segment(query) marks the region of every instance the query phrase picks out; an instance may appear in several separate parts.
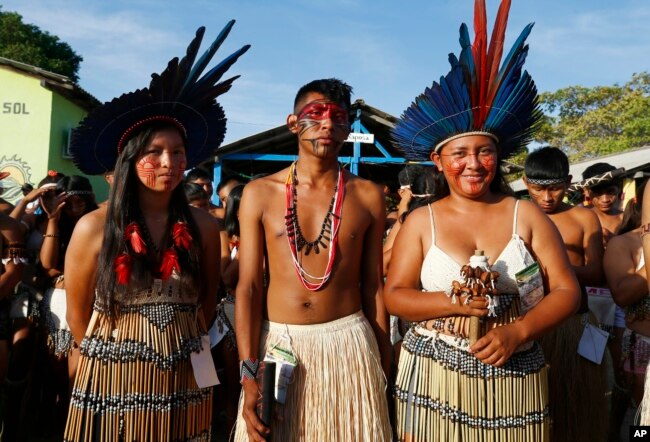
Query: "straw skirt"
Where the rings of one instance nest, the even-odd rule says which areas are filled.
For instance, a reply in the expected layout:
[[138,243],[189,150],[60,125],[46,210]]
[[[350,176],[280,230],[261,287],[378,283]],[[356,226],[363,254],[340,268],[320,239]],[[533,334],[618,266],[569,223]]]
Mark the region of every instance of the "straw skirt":
[[[283,407],[276,404],[276,416],[271,427],[273,441],[278,441],[379,442],[392,440],[386,400],[387,391],[376,339],[372,329],[362,313],[358,313],[327,323],[311,325],[292,325],[264,322],[262,331],[260,359],[267,353],[265,349],[288,336],[294,354],[298,359]],[[235,441],[247,441],[246,425],[241,414],[242,401],[240,401]]]
[[465,349],[455,344],[455,338],[437,334],[416,325],[408,331],[404,339],[399,362],[396,386],[396,403],[399,440],[413,442],[419,441],[526,442],[549,441],[547,370],[541,348],[535,343],[514,354],[504,366],[498,368],[482,363]]
[[201,335],[205,333],[202,316],[194,303],[153,303],[128,306],[123,306],[113,323],[103,312],[94,311],[88,329],[80,347],[80,358],[64,437],[64,441],[210,441],[211,427],[212,388],[201,389],[197,386],[190,360],[191,353],[201,350]]

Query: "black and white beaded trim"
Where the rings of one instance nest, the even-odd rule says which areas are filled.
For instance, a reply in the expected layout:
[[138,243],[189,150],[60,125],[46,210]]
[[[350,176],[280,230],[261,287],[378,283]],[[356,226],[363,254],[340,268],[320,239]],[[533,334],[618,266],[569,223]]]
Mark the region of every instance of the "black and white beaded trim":
[[143,342],[132,340],[126,340],[118,342],[112,341],[108,342],[96,337],[92,336],[83,338],[80,349],[81,354],[87,357],[99,360],[103,362],[120,362],[125,363],[137,361],[143,361],[153,363],[159,370],[169,370],[175,367],[176,364],[189,358],[191,353],[201,351],[201,337],[199,336],[188,339],[186,338],[180,338],[180,348],[175,349],[169,356],[164,356],[152,347]]
[[[518,427],[523,427],[537,424],[541,424],[549,417],[549,407],[545,405],[544,409],[536,412],[530,412],[525,415],[507,416],[502,416],[491,418],[476,416],[472,416],[467,412],[451,406],[446,402],[420,395],[413,395],[409,398],[409,392],[396,387],[395,392],[396,399],[404,403],[412,403],[419,407],[437,411],[445,419],[475,428],[480,428],[488,430],[494,430]],[[513,397],[512,400],[520,400]]]

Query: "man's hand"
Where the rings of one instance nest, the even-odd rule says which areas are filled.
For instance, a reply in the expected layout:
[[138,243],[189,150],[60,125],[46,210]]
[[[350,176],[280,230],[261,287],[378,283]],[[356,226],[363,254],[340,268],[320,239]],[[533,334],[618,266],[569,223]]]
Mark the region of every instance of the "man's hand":
[[242,387],[244,391],[244,399],[242,412],[242,416],[246,424],[249,441],[256,442],[264,442],[270,433],[270,429],[264,425],[257,415],[257,403],[260,393],[257,381],[256,380],[248,379],[243,382]]

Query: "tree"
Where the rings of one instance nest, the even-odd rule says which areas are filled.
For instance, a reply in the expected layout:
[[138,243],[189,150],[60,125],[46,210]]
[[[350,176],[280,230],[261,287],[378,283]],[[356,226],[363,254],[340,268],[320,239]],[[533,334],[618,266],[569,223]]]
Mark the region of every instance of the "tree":
[[34,25],[22,23],[22,16],[14,12],[3,12],[0,8],[0,56],[39,67],[45,70],[64,75],[77,82],[79,66],[83,58],[79,55],[66,43],[62,41],[56,36],[50,34]]
[[545,118],[535,139],[538,143],[551,145],[563,149],[572,161],[578,161],[635,148],[650,144],[650,75],[647,71],[633,75],[631,80],[623,86],[599,86],[591,88],[573,86],[540,95],[541,106],[545,113]]

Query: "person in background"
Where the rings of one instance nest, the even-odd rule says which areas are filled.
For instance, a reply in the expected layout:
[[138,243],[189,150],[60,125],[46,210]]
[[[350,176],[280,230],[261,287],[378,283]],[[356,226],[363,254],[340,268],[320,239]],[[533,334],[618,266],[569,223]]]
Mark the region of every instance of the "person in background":
[[201,186],[207,195],[208,205],[208,212],[223,223],[223,214],[219,207],[211,203],[214,195],[214,191],[212,179],[209,173],[202,168],[196,167],[188,172],[185,177],[185,183],[192,183]]
[[[225,218],[225,213],[227,202],[228,197],[231,190],[235,187],[241,185],[245,185],[247,181],[242,177],[238,175],[230,175],[221,180],[217,186],[217,192],[220,203],[220,211],[217,213],[220,213],[222,218]],[[266,175],[261,174],[252,178],[257,179],[262,177]]]
[[202,186],[196,183],[186,182],[184,185],[184,189],[185,195],[188,201],[189,205],[209,212],[211,207],[209,196],[208,194]]
[[[584,207],[572,206],[564,202],[564,197],[571,182],[568,157],[559,149],[547,146],[531,152],[526,159],[523,179],[531,198],[555,224],[561,235],[571,264],[582,289],[581,304],[577,313],[554,330],[541,337],[540,342],[550,367],[549,376],[550,409],[552,424],[552,440],[557,442],[583,440],[596,441],[605,440],[607,433],[606,362],[595,363],[577,354],[579,343],[585,332],[585,324],[590,323],[597,326],[597,322],[588,309],[586,287],[604,283],[602,230],[598,218],[594,212]],[[575,403],[589,403],[590,407],[576,407]]]
[[229,252],[228,262],[222,272],[222,281],[226,294],[222,300],[218,309],[218,316],[217,320],[225,333],[225,337],[216,350],[216,358],[223,369],[224,374],[222,408],[225,414],[226,420],[225,424],[226,434],[230,434],[234,428],[237,418],[238,402],[241,391],[241,386],[239,382],[239,367],[235,331],[235,292],[238,281],[239,271],[239,248],[240,240],[239,207],[244,185],[238,185],[231,190],[226,201],[225,226],[226,238],[221,238],[227,245]]
[[[24,246],[24,236],[22,227],[18,221],[4,213],[0,213],[0,355],[0,434],[8,440],[17,440],[19,433],[19,413],[16,407],[22,405],[22,399],[24,388],[24,374],[16,371],[19,367],[12,364],[13,354],[13,343],[12,334],[13,322],[11,318],[11,299],[14,294],[16,286],[20,283],[26,263],[26,258]],[[0,181],[9,175],[5,172],[0,172]]]
[[629,388],[635,407],[640,404],[643,396],[645,375],[650,359],[650,299],[641,238],[641,205],[647,181],[638,188],[636,199],[629,200],[625,208],[623,220],[618,234],[609,241],[604,259],[604,268],[608,284],[615,302],[625,310],[626,328],[623,335],[622,368],[626,384]]
[[52,374],[57,386],[57,409],[60,421],[57,423],[62,427],[58,430],[63,431],[69,400],[69,392],[74,379],[79,355],[77,348],[72,346],[73,339],[66,317],[67,306],[64,274],[66,253],[76,224],[84,215],[97,209],[92,187],[86,176],[70,175],[60,179],[49,197],[40,197],[40,206],[47,217],[47,222],[39,257],[41,265],[51,277],[50,284],[44,295],[41,305],[42,314],[51,354],[50,365]]
[[[642,254],[645,265],[646,285],[649,294],[650,292],[650,192],[644,192],[643,198],[641,199],[642,203],[641,218],[640,237],[642,245]],[[647,380],[650,372],[650,365],[646,371],[646,381],[644,384],[644,393],[640,408],[640,425],[650,425],[650,382]]]
[[[625,311],[614,302],[610,289],[604,283],[599,286],[587,286],[589,308],[596,316],[602,328],[611,334],[608,346],[612,359],[613,379],[611,398],[610,425],[610,439],[618,438],[620,428],[623,424],[624,417],[629,405],[630,396],[625,383],[625,377],[623,372],[622,343],[625,326]],[[623,219],[623,212],[620,207],[622,193],[622,179],[615,178],[599,180],[597,184],[584,188],[585,206],[590,208],[598,216],[602,230],[603,243],[606,250],[609,240],[617,234]],[[608,163],[600,162],[587,167],[582,174],[583,181],[616,170],[616,167]]]

